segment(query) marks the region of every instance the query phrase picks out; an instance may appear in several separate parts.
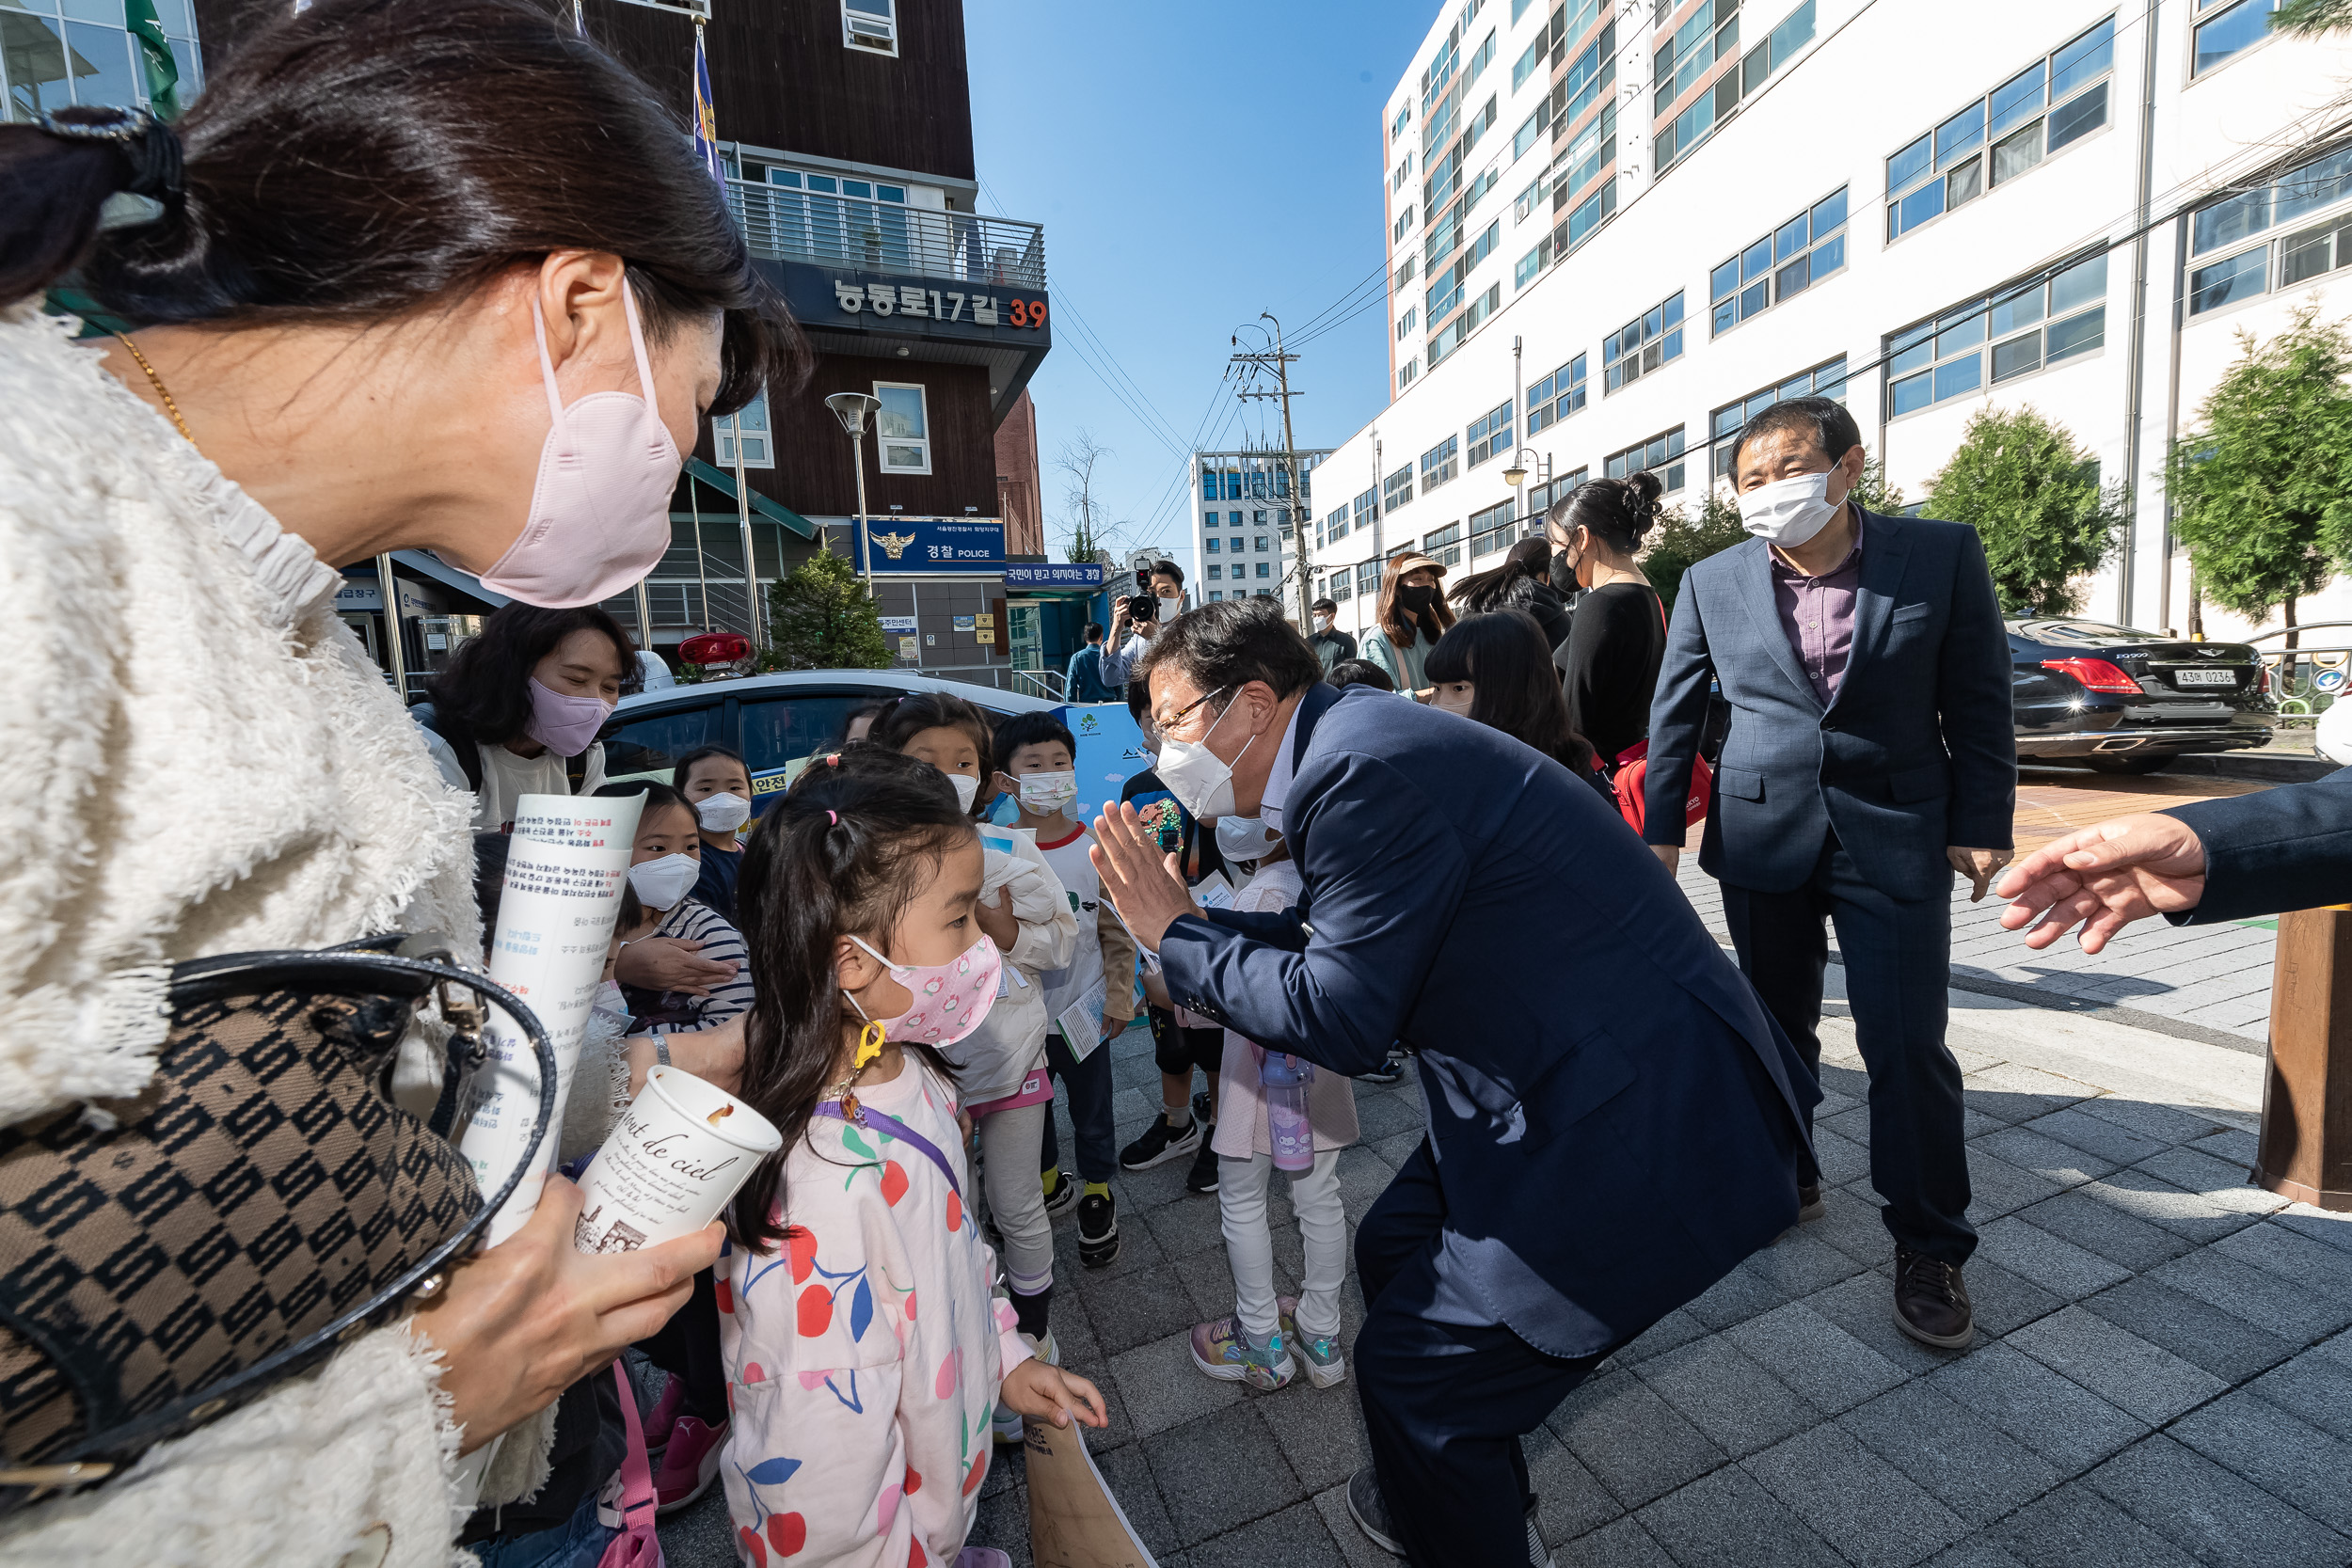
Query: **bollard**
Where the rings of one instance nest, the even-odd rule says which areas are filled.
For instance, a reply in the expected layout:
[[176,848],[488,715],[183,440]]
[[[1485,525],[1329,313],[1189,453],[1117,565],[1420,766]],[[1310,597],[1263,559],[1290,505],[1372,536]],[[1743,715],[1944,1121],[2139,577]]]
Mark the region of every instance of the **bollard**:
[[2282,913],[2278,922],[2268,1067],[2254,1183],[2289,1198],[2328,1210],[2352,1211],[2352,904]]

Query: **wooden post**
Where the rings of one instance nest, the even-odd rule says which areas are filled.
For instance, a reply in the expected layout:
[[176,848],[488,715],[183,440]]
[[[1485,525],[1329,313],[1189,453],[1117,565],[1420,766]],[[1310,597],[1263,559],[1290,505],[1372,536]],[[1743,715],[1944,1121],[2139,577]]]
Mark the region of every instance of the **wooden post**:
[[2352,1211],[2352,904],[2285,913],[2279,917],[2270,1029],[2271,1047],[2254,1181],[2271,1192],[2328,1210]]

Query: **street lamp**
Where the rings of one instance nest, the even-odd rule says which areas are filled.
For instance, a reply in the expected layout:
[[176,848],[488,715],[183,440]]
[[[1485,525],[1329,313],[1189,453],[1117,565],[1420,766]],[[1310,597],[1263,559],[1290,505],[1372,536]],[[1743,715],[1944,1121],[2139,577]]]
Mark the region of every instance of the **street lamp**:
[[868,420],[881,408],[880,400],[872,395],[854,392],[842,392],[830,395],[823,400],[827,407],[834,413],[852,441],[857,499],[857,526],[861,573],[871,592],[870,544],[867,537],[866,503],[862,457],[863,439]]
[[[1507,484],[1516,488],[1523,484],[1529,475],[1529,469],[1520,462],[1523,456],[1534,452],[1533,447],[1523,447],[1517,450],[1510,464],[1502,473]],[[1537,475],[1539,484],[1549,483],[1551,461],[1548,454],[1534,453],[1539,467]]]

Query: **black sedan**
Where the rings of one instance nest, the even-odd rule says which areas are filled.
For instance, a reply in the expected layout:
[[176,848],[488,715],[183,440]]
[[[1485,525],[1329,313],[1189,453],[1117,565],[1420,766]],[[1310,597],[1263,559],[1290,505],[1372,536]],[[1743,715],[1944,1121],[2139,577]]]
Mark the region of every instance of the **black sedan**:
[[2240,643],[2198,642],[2101,622],[2050,619],[2009,621],[2016,742],[2020,759],[2076,759],[2104,773],[2152,773],[2185,752],[2216,752],[2262,747],[2271,739],[2269,674],[2253,647]]

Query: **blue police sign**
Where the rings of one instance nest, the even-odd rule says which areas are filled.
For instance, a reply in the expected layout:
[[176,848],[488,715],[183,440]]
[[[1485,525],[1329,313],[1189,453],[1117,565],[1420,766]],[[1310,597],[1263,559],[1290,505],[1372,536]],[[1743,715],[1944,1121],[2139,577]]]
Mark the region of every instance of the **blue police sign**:
[[996,520],[930,518],[892,516],[867,518],[870,569],[875,574],[951,574],[997,575],[1006,569],[1003,522]]
[[1104,568],[1098,562],[1081,563],[1009,563],[1004,571],[1007,588],[1068,588],[1099,589],[1104,581]]

